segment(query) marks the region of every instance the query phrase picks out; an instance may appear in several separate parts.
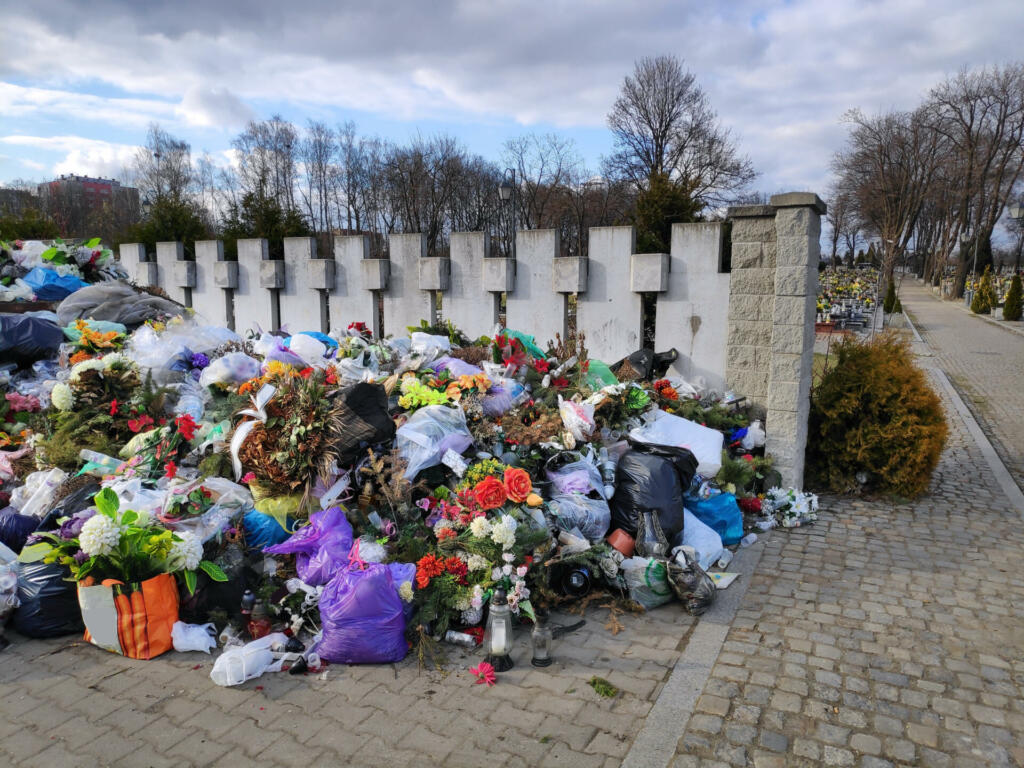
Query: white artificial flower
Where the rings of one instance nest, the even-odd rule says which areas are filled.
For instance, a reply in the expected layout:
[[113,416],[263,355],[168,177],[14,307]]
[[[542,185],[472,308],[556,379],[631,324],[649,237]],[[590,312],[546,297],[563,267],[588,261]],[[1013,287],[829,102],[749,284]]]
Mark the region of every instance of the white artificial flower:
[[503,553],[502,558],[505,563],[512,563],[515,559],[515,555],[511,553]]
[[501,568],[503,575],[508,576],[512,575],[513,569],[511,565],[507,563]]
[[172,543],[169,559],[181,569],[186,570],[194,570],[198,567],[203,555],[203,548],[202,541],[194,534],[188,531],[177,534],[181,539]]
[[490,566],[490,562],[483,556],[477,554],[473,554],[468,557],[467,566],[468,570],[473,571],[478,571],[485,570]]
[[103,359],[95,358],[91,358],[75,364],[71,369],[70,376],[70,382],[77,382],[83,372],[90,370],[95,370],[102,371],[104,367]]
[[492,527],[491,524],[486,517],[476,517],[471,522],[469,527],[472,535],[476,538],[485,538],[490,532]]
[[492,570],[491,577],[492,581],[499,581],[502,577],[502,570],[496,567]]
[[404,581],[399,585],[398,593],[401,599],[408,603],[413,601],[413,589],[411,581]]
[[442,530],[452,528],[454,527],[451,521],[443,518],[439,519],[434,525],[433,530],[436,537]]
[[525,564],[517,568],[516,572],[518,577],[525,577],[528,570],[528,568]]
[[133,525],[140,527],[146,527],[150,525],[151,518],[150,515],[150,511],[146,510],[136,510],[137,518]]
[[460,597],[455,603],[454,608],[461,612],[470,610],[472,606],[472,601],[470,596],[466,596],[464,597]]
[[52,406],[61,411],[68,411],[72,409],[74,405],[74,395],[70,387],[65,382],[58,382],[53,388],[50,395]]
[[102,359],[104,369],[108,370],[116,365],[129,366],[132,362],[131,358],[124,354],[119,352],[113,352],[104,356]]
[[79,543],[82,550],[88,556],[106,555],[111,553],[118,545],[120,537],[120,528],[112,519],[102,514],[96,514],[84,523],[79,538]]

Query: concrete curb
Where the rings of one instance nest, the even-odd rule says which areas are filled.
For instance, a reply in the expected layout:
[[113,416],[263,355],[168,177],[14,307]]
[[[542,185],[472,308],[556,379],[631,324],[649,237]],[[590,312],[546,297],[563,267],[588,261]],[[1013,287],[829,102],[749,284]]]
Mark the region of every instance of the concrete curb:
[[739,549],[731,563],[729,571],[741,574],[728,589],[719,591],[714,604],[699,620],[660,694],[622,763],[623,768],[666,768],[676,754],[678,742],[686,727],[727,636],[730,627],[764,551],[766,536],[759,533],[759,541],[750,547]]
[[[1012,476],[958,392],[942,369],[936,365],[929,366],[939,380],[969,432],[972,436],[1000,486],[1010,502],[1024,518],[1024,494],[1014,481]],[[921,338],[913,322],[910,314],[905,310],[906,317],[916,339],[926,347],[929,346]]]

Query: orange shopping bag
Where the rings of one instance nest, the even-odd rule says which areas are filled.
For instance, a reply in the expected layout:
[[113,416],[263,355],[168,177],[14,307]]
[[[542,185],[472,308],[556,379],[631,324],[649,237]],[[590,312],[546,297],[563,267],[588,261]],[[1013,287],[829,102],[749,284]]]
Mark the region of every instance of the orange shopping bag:
[[85,638],[88,642],[115,653],[138,659],[150,659],[172,649],[172,626],[178,619],[178,590],[174,575],[162,574],[137,584],[128,584],[112,579],[97,585],[89,578],[78,586],[78,597],[86,629]]

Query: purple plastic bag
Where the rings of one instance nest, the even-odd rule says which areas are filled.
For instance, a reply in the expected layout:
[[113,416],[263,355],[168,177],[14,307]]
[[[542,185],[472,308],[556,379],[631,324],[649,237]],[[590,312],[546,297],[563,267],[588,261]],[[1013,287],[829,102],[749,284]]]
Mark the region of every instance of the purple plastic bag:
[[340,507],[335,506],[328,509],[315,512],[310,516],[309,524],[299,530],[284,542],[264,549],[267,554],[296,554],[296,573],[302,581],[312,586],[327,584],[338,571],[347,565],[353,541],[353,534],[351,526]]
[[397,662],[405,657],[407,650],[405,635],[406,620],[403,606],[392,574],[393,568],[383,564],[369,563],[365,569],[340,570],[323,591],[319,604],[323,633],[322,639],[317,649],[318,654],[329,662],[352,664]]
[[438,359],[431,363],[428,367],[436,373],[446,370],[450,372],[455,378],[464,375],[472,376],[483,373],[482,369],[478,367],[456,358],[446,356]]

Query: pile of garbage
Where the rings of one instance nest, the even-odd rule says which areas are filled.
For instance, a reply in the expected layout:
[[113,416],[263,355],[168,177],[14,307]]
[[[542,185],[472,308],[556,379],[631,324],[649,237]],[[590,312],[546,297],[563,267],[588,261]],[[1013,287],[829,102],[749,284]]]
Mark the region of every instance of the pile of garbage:
[[55,302],[90,284],[126,278],[127,274],[115,258],[112,251],[102,245],[99,237],[79,242],[57,239],[45,242],[39,240],[0,242],[0,302]]
[[507,327],[474,341],[450,325],[412,328],[407,336],[375,338],[362,322],[330,335],[317,332],[237,334],[227,328],[202,325],[182,306],[114,280],[79,289],[52,311],[1,316],[3,355],[0,370],[0,609],[21,635],[38,638],[83,631],[94,645],[134,658],[151,658],[167,651],[224,649],[211,674],[217,684],[236,684],[270,669],[317,669],[325,663],[394,662],[444,641],[482,649],[499,670],[517,626],[530,627],[539,665],[551,640],[544,618],[551,610],[601,591],[633,611],[652,610],[676,600],[693,615],[703,612],[734,576],[726,572],[734,548],[772,526],[813,522],[818,500],[794,489],[783,489],[764,448],[765,432],[737,397],[699,390],[666,372],[675,355],[642,350],[611,363],[589,357],[584,334],[558,335],[542,349],[534,337]]

